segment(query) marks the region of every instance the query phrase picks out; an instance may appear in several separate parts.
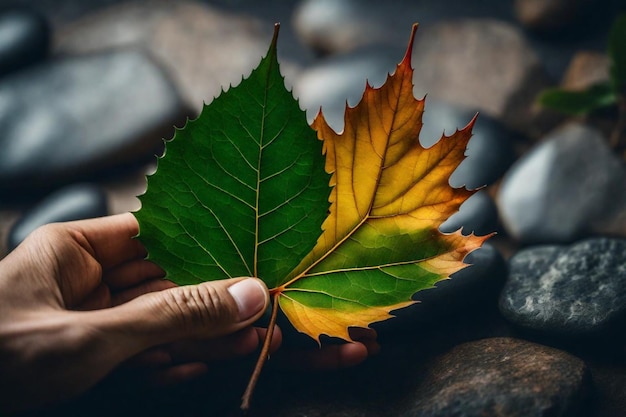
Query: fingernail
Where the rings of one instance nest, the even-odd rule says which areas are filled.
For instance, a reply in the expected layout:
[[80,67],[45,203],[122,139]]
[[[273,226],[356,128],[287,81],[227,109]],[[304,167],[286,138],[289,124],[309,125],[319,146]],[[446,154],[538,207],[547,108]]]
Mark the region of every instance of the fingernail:
[[256,279],[245,279],[234,284],[227,288],[231,295],[237,303],[240,321],[246,320],[265,308],[266,303],[267,291],[265,287]]

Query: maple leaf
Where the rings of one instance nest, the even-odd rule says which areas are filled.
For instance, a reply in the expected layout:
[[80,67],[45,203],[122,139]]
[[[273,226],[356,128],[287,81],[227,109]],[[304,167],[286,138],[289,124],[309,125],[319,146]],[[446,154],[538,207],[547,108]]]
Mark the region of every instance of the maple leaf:
[[322,334],[352,342],[348,328],[366,326],[392,317],[391,312],[414,303],[412,296],[464,267],[463,258],[490,236],[443,234],[437,229],[474,191],[450,186],[447,179],[462,161],[474,121],[427,149],[418,142],[425,102],[413,96],[411,53],[417,25],[414,25],[405,57],[380,88],[367,85],[362,99],[355,107],[346,107],[344,132],[338,134],[327,125],[321,110],[310,128],[294,97],[285,88],[276,57],[277,27],[267,55],[247,79],[219,96],[170,140],[154,174],[148,178],[148,189],[141,198],[142,208],[136,214],[141,238],[151,258],[165,269],[168,279],[183,284],[240,276],[258,276],[267,284],[273,299],[272,317],[264,347],[244,399],[245,410],[268,350],[279,306],[294,327],[320,343]]

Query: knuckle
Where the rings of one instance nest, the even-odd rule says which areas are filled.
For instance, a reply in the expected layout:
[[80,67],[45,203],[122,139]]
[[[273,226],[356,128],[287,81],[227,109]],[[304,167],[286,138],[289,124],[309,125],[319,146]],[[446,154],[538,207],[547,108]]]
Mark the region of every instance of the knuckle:
[[234,322],[237,316],[236,310],[233,307],[228,298],[223,295],[218,289],[211,285],[193,286],[187,286],[179,287],[167,292],[166,305],[169,311],[182,327],[188,331],[197,331],[202,329],[211,330],[222,325]]

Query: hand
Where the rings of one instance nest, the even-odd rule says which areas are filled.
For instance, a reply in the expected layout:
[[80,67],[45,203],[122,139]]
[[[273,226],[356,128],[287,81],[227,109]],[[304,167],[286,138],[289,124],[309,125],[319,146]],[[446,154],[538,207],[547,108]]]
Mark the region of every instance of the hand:
[[[47,225],[34,232],[0,263],[0,410],[9,411],[50,404],[86,391],[120,364],[132,357],[172,365],[161,372],[165,380],[183,379],[206,371],[206,365],[198,360],[217,360],[250,353],[256,349],[265,331],[251,327],[267,307],[269,297],[266,287],[260,280],[241,278],[205,283],[200,285],[180,287],[162,279],[163,270],[145,259],[145,250],[137,239],[138,227],[135,217],[128,213],[99,219]],[[315,367],[334,367],[354,364],[364,360],[376,344],[369,342],[334,346],[301,357]],[[276,330],[273,345],[274,350],[280,342],[280,332]],[[171,360],[174,353],[178,355],[175,362]]]

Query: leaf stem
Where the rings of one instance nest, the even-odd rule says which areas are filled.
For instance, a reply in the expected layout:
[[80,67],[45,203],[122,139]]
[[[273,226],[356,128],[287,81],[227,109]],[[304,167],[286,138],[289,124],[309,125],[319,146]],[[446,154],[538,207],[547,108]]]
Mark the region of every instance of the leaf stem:
[[244,415],[248,413],[250,406],[251,399],[265,362],[269,357],[269,353],[274,330],[277,320],[279,293],[275,293],[273,296],[273,302],[270,320],[259,357],[249,381],[248,385],[242,397],[242,402],[240,407]]

